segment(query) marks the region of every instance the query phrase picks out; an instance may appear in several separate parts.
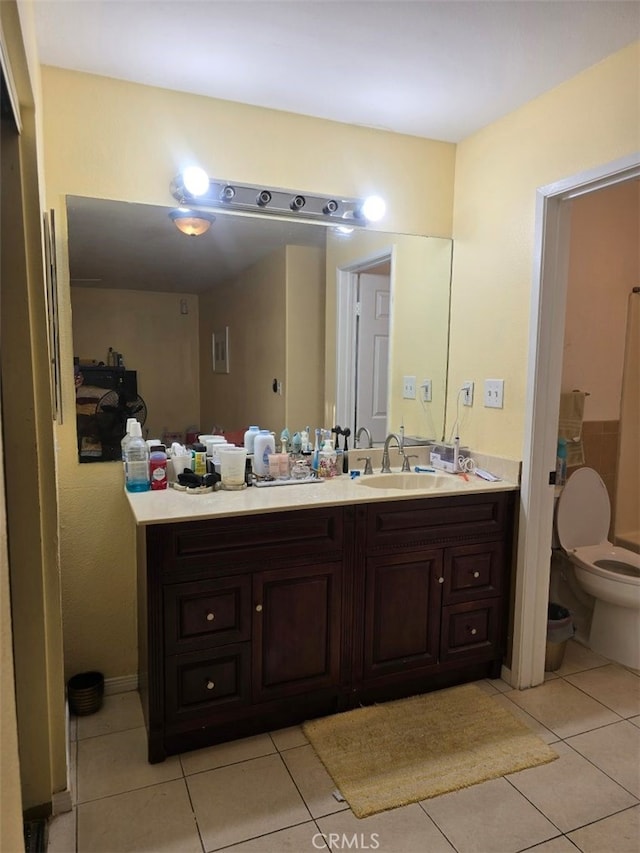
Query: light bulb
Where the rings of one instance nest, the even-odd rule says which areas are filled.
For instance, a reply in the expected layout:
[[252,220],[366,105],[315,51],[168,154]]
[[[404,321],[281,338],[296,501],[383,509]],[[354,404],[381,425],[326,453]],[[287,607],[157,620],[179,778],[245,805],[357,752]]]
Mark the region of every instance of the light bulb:
[[369,196],[364,200],[362,207],[362,214],[369,222],[376,222],[383,218],[386,210],[386,202],[379,196]]
[[192,166],[184,170],[182,174],[183,185],[190,195],[195,196],[199,196],[204,194],[208,191],[210,182],[209,178],[206,172],[201,167]]

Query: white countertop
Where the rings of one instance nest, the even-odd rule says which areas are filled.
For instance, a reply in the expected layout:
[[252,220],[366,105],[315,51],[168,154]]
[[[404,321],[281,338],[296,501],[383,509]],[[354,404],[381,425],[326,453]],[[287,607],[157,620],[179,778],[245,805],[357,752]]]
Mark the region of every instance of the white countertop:
[[365,485],[367,478],[363,475],[352,480],[347,474],[325,481],[263,488],[249,487],[241,491],[220,491],[204,494],[192,494],[169,488],[163,491],[126,494],[137,525],[158,524],[312,508],[326,506],[424,498],[448,497],[462,494],[517,490],[519,486],[515,482],[504,480],[489,482],[469,473],[467,481],[460,476],[452,474],[445,475],[450,482],[436,489],[429,488],[429,475],[416,474],[415,477],[424,477],[425,489],[372,488]]

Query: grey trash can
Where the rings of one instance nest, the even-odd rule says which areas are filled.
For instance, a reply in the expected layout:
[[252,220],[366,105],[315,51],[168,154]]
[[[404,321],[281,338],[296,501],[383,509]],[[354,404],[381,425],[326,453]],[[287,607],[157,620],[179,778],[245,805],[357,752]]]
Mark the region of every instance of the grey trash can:
[[567,641],[573,636],[575,631],[569,611],[560,605],[549,602],[548,609],[547,637],[545,653],[545,671],[555,671],[559,669],[563,662]]
[[102,673],[93,671],[77,674],[70,678],[67,685],[67,693],[70,712],[78,716],[88,715],[96,712],[101,708],[104,694],[104,678]]

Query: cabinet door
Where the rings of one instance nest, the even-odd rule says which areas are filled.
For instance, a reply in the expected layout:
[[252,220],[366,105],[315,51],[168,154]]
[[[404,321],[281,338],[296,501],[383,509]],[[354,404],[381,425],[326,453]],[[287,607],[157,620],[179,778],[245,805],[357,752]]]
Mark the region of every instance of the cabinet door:
[[366,563],[366,589],[364,667],[363,675],[365,680],[387,674],[437,664],[440,623],[440,612],[442,577],[442,552],[436,549],[415,553],[369,558]]
[[341,620],[341,562],[329,562],[317,565],[265,571],[254,574],[253,587],[254,604],[253,617],[253,701],[258,702],[339,685]]

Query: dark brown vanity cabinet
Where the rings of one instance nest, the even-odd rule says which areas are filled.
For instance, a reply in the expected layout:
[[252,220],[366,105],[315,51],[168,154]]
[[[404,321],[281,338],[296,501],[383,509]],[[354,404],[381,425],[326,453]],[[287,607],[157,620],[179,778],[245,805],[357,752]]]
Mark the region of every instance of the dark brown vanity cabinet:
[[140,688],[149,735],[149,760],[159,761],[169,754],[287,725],[366,702],[382,700],[498,673],[503,655],[512,536],[512,491],[485,494],[373,503],[149,526],[139,534],[147,552],[138,567],[139,605]]

